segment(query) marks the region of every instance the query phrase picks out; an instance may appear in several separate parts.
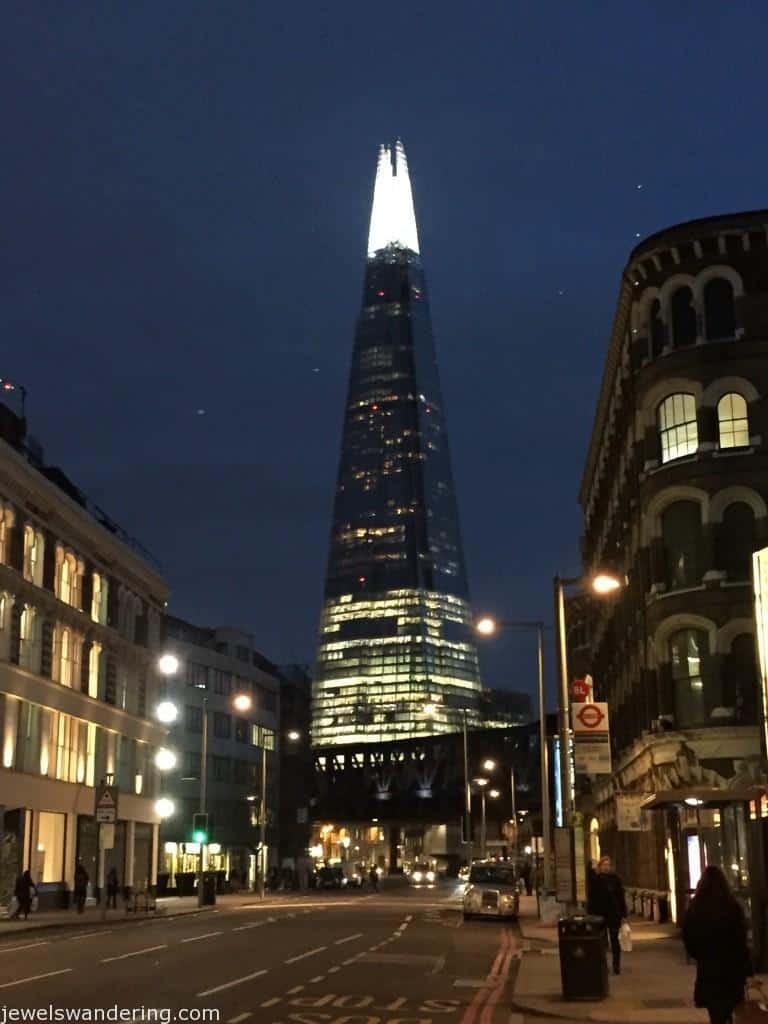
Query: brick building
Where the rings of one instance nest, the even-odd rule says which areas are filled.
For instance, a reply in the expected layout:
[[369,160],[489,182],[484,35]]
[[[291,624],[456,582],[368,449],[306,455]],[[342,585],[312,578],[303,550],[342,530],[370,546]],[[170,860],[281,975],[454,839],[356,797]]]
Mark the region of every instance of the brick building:
[[[634,248],[623,275],[580,493],[585,525],[583,556],[586,572],[608,567],[627,575],[627,587],[614,599],[591,604],[590,657],[596,699],[610,702],[614,775],[593,780],[591,803],[593,847],[613,853],[627,884],[662,892],[678,914],[704,862],[721,864],[746,901],[759,883],[749,849],[750,800],[765,772],[759,725],[761,702],[755,656],[751,553],[768,542],[768,210],[694,220],[657,233]],[[634,802],[650,808],[629,831],[621,808]]]

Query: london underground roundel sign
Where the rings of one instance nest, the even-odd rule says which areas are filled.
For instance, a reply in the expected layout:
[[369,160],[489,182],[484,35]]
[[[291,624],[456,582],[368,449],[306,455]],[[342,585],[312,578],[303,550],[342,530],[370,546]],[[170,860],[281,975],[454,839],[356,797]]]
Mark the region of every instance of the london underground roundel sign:
[[605,716],[599,707],[594,704],[584,704],[577,713],[577,717],[585,729],[595,729],[599,727],[604,720]]

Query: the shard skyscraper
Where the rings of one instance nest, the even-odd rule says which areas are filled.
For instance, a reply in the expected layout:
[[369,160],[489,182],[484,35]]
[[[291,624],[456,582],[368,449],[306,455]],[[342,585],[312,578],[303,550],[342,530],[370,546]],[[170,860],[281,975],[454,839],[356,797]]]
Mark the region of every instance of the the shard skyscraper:
[[357,323],[345,415],[313,695],[313,744],[321,746],[400,739],[459,729],[464,712],[473,720],[481,689],[441,392],[407,162],[401,142],[380,148],[371,215],[362,306]]

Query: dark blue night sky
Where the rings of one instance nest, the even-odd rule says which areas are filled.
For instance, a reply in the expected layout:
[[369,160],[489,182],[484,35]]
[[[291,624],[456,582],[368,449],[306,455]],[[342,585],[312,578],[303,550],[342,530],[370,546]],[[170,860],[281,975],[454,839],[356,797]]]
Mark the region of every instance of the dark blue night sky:
[[[0,86],[2,101],[1,376],[14,376],[28,387],[31,430],[85,491],[159,555],[173,591],[171,609],[200,623],[244,625],[273,661],[313,659],[354,320],[359,302],[377,143],[401,135],[408,150],[431,297],[474,607],[551,619],[551,574],[577,571],[580,519],[576,497],[622,266],[637,236],[692,217],[768,205],[768,136],[765,119],[768,12],[764,3],[673,0],[588,2],[264,3],[153,0],[119,4],[16,0],[3,5]],[[487,682],[532,690],[535,654],[528,638],[512,638],[487,660]]]

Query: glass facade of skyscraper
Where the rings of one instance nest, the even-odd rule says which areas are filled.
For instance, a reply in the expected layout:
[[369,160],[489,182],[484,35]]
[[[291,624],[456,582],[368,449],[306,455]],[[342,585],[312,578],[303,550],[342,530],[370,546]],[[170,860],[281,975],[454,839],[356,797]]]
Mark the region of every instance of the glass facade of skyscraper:
[[456,729],[464,708],[474,718],[481,687],[471,620],[443,406],[405,155],[399,142],[393,151],[382,147],[376,181],[362,309],[357,323],[345,418],[313,697],[313,742],[318,745],[387,740]]

